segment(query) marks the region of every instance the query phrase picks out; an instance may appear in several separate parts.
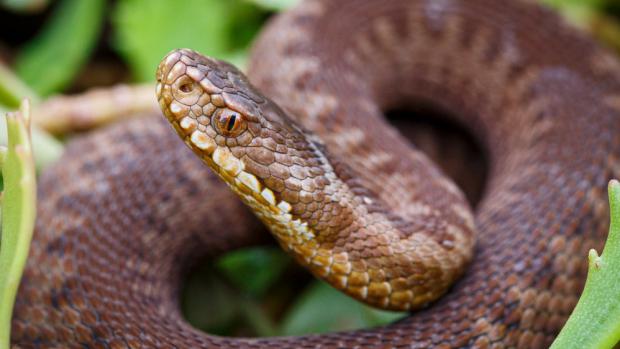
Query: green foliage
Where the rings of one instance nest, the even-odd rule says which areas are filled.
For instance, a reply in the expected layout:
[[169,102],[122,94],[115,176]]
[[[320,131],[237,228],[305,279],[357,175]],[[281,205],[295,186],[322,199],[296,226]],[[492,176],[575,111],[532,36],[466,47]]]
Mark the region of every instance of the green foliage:
[[610,2],[608,0],[541,0],[545,3],[555,7],[566,7],[575,6],[595,8],[601,8]]
[[245,0],[255,4],[263,8],[274,11],[281,11],[291,7],[298,3],[301,0]]
[[541,2],[550,6],[558,10],[574,24],[583,27],[587,27],[589,24],[593,15],[594,14],[601,10],[602,6],[605,4],[606,0],[541,0]]
[[0,105],[3,105],[9,108],[17,108],[23,98],[27,98],[33,102],[38,102],[38,97],[34,91],[22,81],[7,67],[0,63]]
[[611,222],[608,237],[601,257],[592,249],[589,254],[589,269],[585,287],[577,305],[561,332],[554,342],[551,348],[560,349],[604,349],[613,348],[620,339],[620,281],[620,229],[620,183],[613,179],[608,186]]
[[218,58],[237,57],[236,63],[240,62],[238,51],[244,49],[261,26],[263,15],[256,7],[238,0],[221,1],[217,0],[189,0],[182,2],[159,0],[125,0],[119,2],[112,15],[115,31],[115,44],[120,53],[125,57],[137,79],[143,81],[154,81],[154,71],[162,57],[168,52],[176,48],[187,47]]
[[36,208],[36,181],[28,128],[30,113],[28,103],[24,102],[19,112],[8,114],[6,119],[8,132],[8,148],[4,148],[0,155],[4,189],[2,195],[2,230],[0,238],[0,348],[9,348],[12,310],[16,294],[28,253],[34,227]]
[[261,303],[259,299],[231,284],[229,278],[211,267],[203,267],[199,272],[192,275],[187,282],[182,304],[182,309],[187,320],[194,326],[206,332],[223,335],[238,335],[242,333],[248,333],[259,336],[273,336],[279,333],[268,309]]
[[228,334],[232,331],[241,311],[240,304],[236,290],[228,284],[222,276],[217,274],[212,268],[204,267],[197,273],[192,274],[186,282],[182,300],[182,309],[185,316],[190,323],[197,328],[214,333],[224,334]]
[[[35,167],[38,173],[39,172],[49,165],[53,163],[60,158],[64,149],[64,145],[49,134],[32,124],[30,130],[33,153],[36,154],[35,159]],[[7,125],[3,123],[0,123],[0,145],[4,145],[8,144],[7,135]],[[0,106],[0,116],[9,110]]]
[[45,96],[60,91],[68,85],[86,61],[96,42],[103,22],[105,0],[63,0],[42,32],[23,49],[18,57],[15,68],[18,75],[24,80],[26,84],[40,95]]
[[217,266],[231,281],[235,286],[245,291],[254,296],[263,296],[267,290],[278,278],[290,263],[290,258],[280,249],[275,246],[270,248],[253,248],[235,251],[227,254],[218,261]]
[[[0,65],[0,116],[19,105],[14,105],[14,101],[18,98],[24,98],[28,97],[29,100],[38,100],[38,96],[32,91],[18,78],[7,69]],[[37,154],[35,161],[35,167],[39,171],[59,158],[63,150],[63,145],[49,134],[32,125],[31,128],[32,139],[31,140],[34,153]],[[0,145],[4,145],[8,144],[6,125],[5,123],[0,123]]]
[[383,311],[371,308],[336,290],[324,282],[317,281],[303,293],[282,322],[282,335],[299,335],[309,333],[322,333],[334,331],[340,331],[372,327],[389,323],[405,316],[405,313]]
[[187,283],[183,299],[183,311],[189,322],[206,332],[224,335],[247,335],[269,336],[280,335],[294,335],[366,328],[386,324],[403,317],[407,313],[382,311],[371,308],[347,296],[323,282],[314,281],[298,295],[293,295],[293,304],[287,304],[288,294],[295,291],[297,285],[291,285],[291,281],[282,271],[293,262],[282,252],[273,247],[262,247],[237,251],[225,256],[212,265],[205,266],[198,272],[191,275]]

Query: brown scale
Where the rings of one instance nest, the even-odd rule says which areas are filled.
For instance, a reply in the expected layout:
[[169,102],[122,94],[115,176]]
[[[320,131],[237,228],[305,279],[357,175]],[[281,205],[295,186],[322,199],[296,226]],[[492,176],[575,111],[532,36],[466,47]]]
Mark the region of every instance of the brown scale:
[[[305,128],[315,132],[335,158],[344,159],[351,172],[360,176],[350,178],[399,216],[424,208],[411,206],[420,201],[440,208],[441,218],[450,221],[462,219],[454,206],[453,186],[383,120],[383,112],[422,100],[444,111],[471,131],[489,155],[489,174],[483,197],[476,208],[477,244],[473,261],[449,293],[427,308],[395,324],[369,330],[285,338],[235,339],[205,335],[183,322],[176,303],[179,281],[185,264],[200,254],[213,256],[231,248],[252,244],[262,237],[252,216],[175,137],[160,119],[134,120],[71,143],[62,162],[44,173],[40,182],[39,218],[25,277],[19,292],[13,324],[15,346],[24,348],[143,347],[387,347],[420,348],[498,347],[547,348],[572,310],[585,279],[587,249],[601,247],[608,221],[604,192],[608,179],[620,176],[617,157],[608,155],[620,152],[620,113],[617,101],[620,95],[620,65],[610,54],[565,24],[556,15],[529,2],[492,0],[400,1],[343,0],[339,1],[308,1],[272,21],[255,45],[249,76],[256,86]],[[218,93],[196,96],[199,107],[191,110],[197,121],[184,125],[213,133],[200,118],[228,105],[250,114],[266,100],[252,90],[235,91],[236,77],[220,73],[232,69],[221,62],[219,68],[208,72],[203,89],[221,89]],[[263,138],[264,147],[282,146],[299,148],[290,154],[291,164],[304,165],[312,152],[297,141],[287,144],[279,134],[296,131],[282,124]],[[286,184],[296,191],[305,184],[311,193],[314,183],[279,180],[270,174],[264,184],[285,194]],[[419,264],[401,267],[434,274]],[[215,139],[220,146],[235,147],[222,136]],[[378,280],[385,276],[375,269],[370,275]],[[177,113],[184,116],[191,111],[183,107]],[[353,269],[365,269],[360,260]],[[363,239],[350,245],[363,247]],[[333,209],[335,218],[345,213]],[[248,141],[238,138],[236,146]]]

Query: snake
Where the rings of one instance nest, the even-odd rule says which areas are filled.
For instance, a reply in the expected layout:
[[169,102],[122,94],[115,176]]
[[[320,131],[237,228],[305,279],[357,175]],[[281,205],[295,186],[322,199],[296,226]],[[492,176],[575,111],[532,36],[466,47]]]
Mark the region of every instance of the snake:
[[[587,250],[602,246],[609,222],[605,191],[607,182],[620,174],[620,64],[613,54],[546,7],[526,0],[307,0],[270,20],[255,42],[246,76],[233,66],[189,49],[175,49],[164,58],[157,69],[157,99],[165,116],[134,118],[71,140],[62,159],[40,176],[38,216],[31,250],[15,304],[12,344],[18,348],[548,348],[575,306],[587,272]],[[196,258],[214,258],[229,250],[268,241],[262,224],[266,224],[278,243],[312,274],[358,300],[379,308],[410,311],[410,315],[392,324],[370,329],[293,337],[233,338],[205,334],[189,325],[179,311],[178,298],[184,274]],[[471,133],[484,149],[490,168],[481,201],[473,208],[455,184],[384,117],[389,110],[416,106],[423,102],[445,111],[445,116]]]

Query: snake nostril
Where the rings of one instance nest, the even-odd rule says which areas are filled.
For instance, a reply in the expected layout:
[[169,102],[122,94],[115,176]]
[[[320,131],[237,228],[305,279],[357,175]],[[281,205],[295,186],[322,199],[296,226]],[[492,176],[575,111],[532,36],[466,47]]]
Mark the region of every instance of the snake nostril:
[[179,86],[179,90],[184,93],[188,93],[192,91],[193,91],[194,87],[194,83],[192,82],[188,82]]

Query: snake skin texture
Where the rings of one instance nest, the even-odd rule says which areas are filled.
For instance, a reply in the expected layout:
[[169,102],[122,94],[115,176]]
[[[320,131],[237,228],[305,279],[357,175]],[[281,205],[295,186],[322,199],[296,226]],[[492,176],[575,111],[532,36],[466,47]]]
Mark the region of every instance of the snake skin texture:
[[[215,256],[227,250],[265,240],[265,235],[249,210],[177,138],[162,119],[135,119],[72,142],[61,161],[41,176],[37,225],[27,269],[17,299],[13,325],[13,343],[16,348],[286,348],[393,348],[544,348],[550,344],[574,306],[585,279],[587,250],[602,246],[608,224],[605,190],[608,179],[620,176],[620,63],[610,54],[547,10],[526,1],[471,0],[383,1],[345,0],[337,1],[308,1],[271,21],[255,45],[248,76],[261,94],[254,96],[251,89],[237,92],[260,103],[268,95],[281,109],[268,101],[267,120],[274,122],[291,119],[316,136],[316,148],[324,148],[335,174],[351,173],[362,177],[341,179],[355,195],[379,202],[375,214],[386,216],[385,222],[417,222],[414,216],[431,208],[449,214],[451,204],[464,205],[461,194],[421,155],[410,148],[397,131],[381,121],[385,111],[421,101],[438,106],[471,131],[486,149],[490,165],[484,196],[475,211],[476,247],[463,275],[442,298],[397,323],[374,329],[298,337],[245,339],[208,336],[185,323],[178,309],[178,287],[186,265],[197,256]],[[200,89],[224,89],[220,96],[203,104],[247,114],[243,100],[225,97],[226,78],[211,75]],[[371,246],[361,246],[357,257],[372,259]],[[393,275],[369,275],[369,282],[391,280]],[[297,127],[288,125],[279,132],[304,133]],[[457,216],[436,218],[458,226]],[[303,148],[297,152],[306,157],[319,152]],[[405,238],[411,225],[397,225]],[[434,224],[423,234],[432,241]],[[232,86],[249,88],[242,78]],[[179,86],[173,93],[192,94]],[[412,209],[399,205],[422,203]],[[402,173],[410,168],[423,172]],[[231,150],[240,144],[226,144]]]

